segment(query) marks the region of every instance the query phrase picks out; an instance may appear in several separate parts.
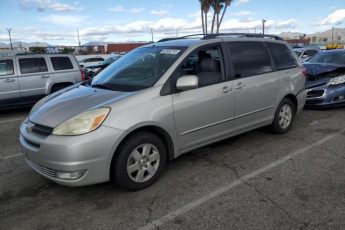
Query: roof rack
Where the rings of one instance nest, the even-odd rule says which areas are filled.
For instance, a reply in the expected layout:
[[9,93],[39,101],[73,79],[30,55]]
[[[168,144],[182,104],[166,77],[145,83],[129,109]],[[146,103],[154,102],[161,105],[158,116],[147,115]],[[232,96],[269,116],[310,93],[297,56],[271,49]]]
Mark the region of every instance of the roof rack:
[[212,39],[220,37],[238,37],[257,38],[268,38],[278,40],[283,40],[282,38],[276,35],[263,34],[249,33],[220,33],[216,34],[194,34],[180,37],[170,38],[165,38],[158,41],[159,42],[161,42],[175,40],[190,38],[198,36],[205,40],[208,39]]
[[219,33],[217,34],[209,34],[205,35],[203,39],[212,39],[220,37],[239,37],[256,38],[269,38],[277,40],[283,40],[280,36],[267,34],[263,34],[249,33]]

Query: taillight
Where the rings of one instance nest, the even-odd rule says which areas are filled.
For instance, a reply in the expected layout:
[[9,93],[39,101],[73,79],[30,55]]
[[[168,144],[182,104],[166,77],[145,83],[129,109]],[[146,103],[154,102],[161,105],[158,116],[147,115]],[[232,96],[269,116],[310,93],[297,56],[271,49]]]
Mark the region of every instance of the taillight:
[[303,66],[301,66],[301,70],[304,76],[307,77],[308,76],[308,72],[306,68]]
[[81,69],[80,69],[82,82],[83,81],[87,80],[86,79],[84,71]]

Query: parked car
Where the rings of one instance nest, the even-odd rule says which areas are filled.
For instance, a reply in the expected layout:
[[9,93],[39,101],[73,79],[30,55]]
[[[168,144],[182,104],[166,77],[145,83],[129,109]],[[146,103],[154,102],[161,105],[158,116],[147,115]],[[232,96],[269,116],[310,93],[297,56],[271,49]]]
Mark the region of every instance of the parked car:
[[296,54],[303,63],[312,57],[316,54],[322,50],[318,47],[305,47],[303,48],[295,48],[293,49]]
[[2,57],[0,59],[0,108],[7,108],[33,104],[43,97],[66,87],[82,81],[82,75],[78,63],[73,55],[52,55],[44,54],[40,55],[26,55]]
[[306,103],[306,107],[313,108],[323,108],[339,106],[345,106],[345,50],[333,50],[331,51],[325,51],[317,54],[307,62],[304,65],[306,72],[307,77],[306,84],[306,88],[308,91],[307,99]]
[[296,116],[304,106],[306,95],[304,88],[305,79],[300,63],[287,43],[277,36],[246,34],[222,34],[222,36],[210,35],[197,39],[180,38],[148,45],[135,49],[122,57],[96,76],[93,80],[74,86],[47,97],[36,104],[20,128],[20,140],[27,163],[38,173],[60,184],[74,186],[93,184],[112,180],[124,189],[137,190],[149,186],[161,175],[168,161],[197,148],[261,127],[269,125],[274,132],[281,134],[289,131]]
[[104,58],[102,57],[92,57],[88,58],[85,58],[79,62],[80,67],[87,67],[92,65],[99,64],[104,61]]
[[118,55],[117,56],[113,56],[108,58],[99,64],[89,66],[82,69],[86,77],[87,78],[91,78],[93,77],[104,69],[122,56]]

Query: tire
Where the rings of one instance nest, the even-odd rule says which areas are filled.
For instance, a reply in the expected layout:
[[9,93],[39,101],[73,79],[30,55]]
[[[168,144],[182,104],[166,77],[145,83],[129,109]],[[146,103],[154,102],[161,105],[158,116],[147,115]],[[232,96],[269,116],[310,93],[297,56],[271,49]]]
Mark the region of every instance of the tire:
[[295,118],[296,113],[294,104],[290,99],[286,98],[284,98],[279,105],[275,114],[274,120],[272,124],[271,125],[271,129],[274,133],[278,134],[282,134],[286,133],[290,130]]
[[118,186],[124,189],[134,191],[140,190],[153,184],[159,177],[166,167],[167,155],[165,144],[163,142],[157,135],[149,132],[138,132],[130,137],[122,143],[113,160],[111,170],[111,178]]
[[50,94],[54,93],[71,85],[72,84],[56,84],[58,85],[54,85],[52,86]]

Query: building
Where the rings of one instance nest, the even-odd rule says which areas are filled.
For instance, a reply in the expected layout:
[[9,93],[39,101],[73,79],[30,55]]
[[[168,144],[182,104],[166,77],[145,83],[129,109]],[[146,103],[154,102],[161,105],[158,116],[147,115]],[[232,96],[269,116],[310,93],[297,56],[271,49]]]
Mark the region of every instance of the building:
[[108,44],[107,47],[107,53],[125,53],[131,51],[131,50],[144,45],[148,44],[150,43],[144,42],[135,42],[131,43],[118,43]]

